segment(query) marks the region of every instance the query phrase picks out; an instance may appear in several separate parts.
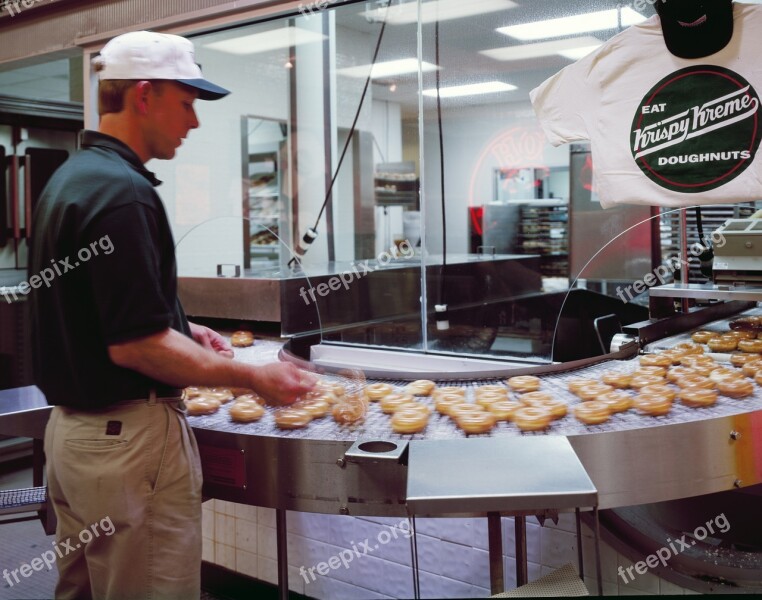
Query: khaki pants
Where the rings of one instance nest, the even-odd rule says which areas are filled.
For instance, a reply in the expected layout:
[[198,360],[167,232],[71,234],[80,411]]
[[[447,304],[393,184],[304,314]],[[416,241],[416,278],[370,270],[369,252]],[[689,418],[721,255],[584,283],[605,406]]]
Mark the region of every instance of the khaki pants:
[[60,599],[89,598],[114,600],[153,599],[192,599],[200,596],[201,534],[201,466],[194,436],[177,401],[155,400],[128,402],[99,412],[83,412],[55,406],[46,429],[45,440],[49,499],[53,504],[58,522],[55,547],[59,577],[55,596]]

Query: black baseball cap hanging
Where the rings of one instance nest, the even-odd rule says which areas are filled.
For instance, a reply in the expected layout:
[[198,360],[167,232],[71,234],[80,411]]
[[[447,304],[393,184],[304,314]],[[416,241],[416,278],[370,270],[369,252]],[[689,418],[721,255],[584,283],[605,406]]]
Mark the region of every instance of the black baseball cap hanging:
[[672,54],[682,58],[691,59],[708,56],[719,51],[729,43],[733,34],[733,11],[732,0],[656,0],[656,10],[660,17],[666,46]]

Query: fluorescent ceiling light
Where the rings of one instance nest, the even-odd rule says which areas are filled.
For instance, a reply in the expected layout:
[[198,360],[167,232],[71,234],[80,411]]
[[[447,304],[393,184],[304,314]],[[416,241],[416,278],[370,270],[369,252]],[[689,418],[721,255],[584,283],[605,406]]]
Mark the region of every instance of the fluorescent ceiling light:
[[[617,29],[619,26],[618,9],[611,9],[602,11],[554,19],[498,28],[498,32],[523,41],[529,41],[554,37],[570,36],[582,33],[612,29]],[[628,7],[621,9],[621,26],[626,27],[646,21],[644,16]]]
[[480,51],[480,54],[499,61],[515,61],[546,57],[558,54],[568,57],[568,52],[580,52],[586,50],[585,54],[602,44],[600,40],[591,36],[582,37],[519,45]]
[[206,48],[237,55],[244,55],[260,53],[287,48],[304,44],[321,42],[328,38],[324,35],[297,27],[284,27],[265,32],[248,35],[232,39],[205,44]]
[[[493,81],[484,83],[440,88],[440,98],[450,98],[483,94],[512,91],[517,89],[516,86],[502,82],[496,81]],[[436,88],[423,90],[423,96],[437,97],[437,92]]]
[[597,44],[561,51],[557,53],[564,57],[575,61],[583,58],[598,48],[603,44],[598,42]]
[[[414,58],[402,59],[378,63],[374,65],[371,72],[371,66],[370,64],[344,68],[337,70],[338,74],[351,77],[366,78],[370,71],[372,79],[383,78],[418,73],[418,59]],[[441,69],[435,65],[424,61],[421,64],[421,71],[428,72]]]
[[[432,23],[438,20],[443,21],[502,11],[514,8],[518,5],[512,0],[430,0],[421,4],[421,23]],[[386,17],[387,23],[397,25],[410,24],[418,22],[418,4],[415,0],[407,3],[368,11],[362,14],[377,21],[381,21]]]

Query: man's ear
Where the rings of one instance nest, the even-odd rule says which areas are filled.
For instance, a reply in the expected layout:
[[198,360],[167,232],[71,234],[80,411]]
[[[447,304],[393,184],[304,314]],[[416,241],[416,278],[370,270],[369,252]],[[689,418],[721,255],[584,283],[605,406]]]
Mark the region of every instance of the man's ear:
[[137,113],[143,115],[147,114],[150,94],[152,90],[152,85],[150,81],[145,80],[143,81],[138,81],[134,88],[134,98],[133,100],[135,109]]

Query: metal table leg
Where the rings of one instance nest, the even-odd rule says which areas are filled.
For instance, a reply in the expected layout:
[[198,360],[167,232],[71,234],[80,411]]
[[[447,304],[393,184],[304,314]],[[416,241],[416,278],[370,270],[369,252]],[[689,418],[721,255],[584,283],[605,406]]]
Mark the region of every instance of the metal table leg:
[[595,554],[597,578],[598,595],[603,597],[601,562],[600,551],[600,532],[598,508],[596,505],[593,509],[594,521],[594,534]]
[[528,582],[527,553],[526,540],[526,517],[521,516],[514,517],[515,538],[516,552],[515,550],[516,562],[516,583],[517,587],[524,585]]
[[277,549],[278,583],[278,595],[281,600],[287,600],[289,596],[288,569],[287,546],[287,532],[286,511],[283,509],[276,509],[276,527]]
[[581,528],[581,519],[580,510],[578,507],[575,509],[576,531],[578,554],[578,566],[579,574],[580,578],[584,581],[584,565]]
[[501,518],[499,513],[488,513],[488,542],[489,552],[491,593],[494,595],[505,591],[503,563],[502,533]]

